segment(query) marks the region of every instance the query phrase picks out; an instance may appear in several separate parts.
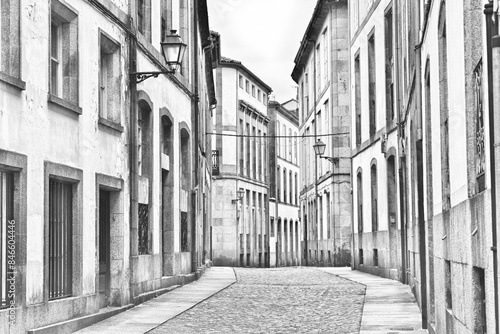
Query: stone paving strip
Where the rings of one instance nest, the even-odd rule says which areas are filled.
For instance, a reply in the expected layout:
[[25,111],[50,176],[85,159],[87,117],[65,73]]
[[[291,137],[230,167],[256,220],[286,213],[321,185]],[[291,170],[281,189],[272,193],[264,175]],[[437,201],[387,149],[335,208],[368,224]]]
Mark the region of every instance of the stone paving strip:
[[416,333],[428,333],[421,326],[421,315],[420,310],[411,292],[410,287],[394,280],[383,278],[347,268],[318,268],[324,271],[349,280],[360,283],[366,286],[366,292],[361,324],[360,334],[378,334],[399,333],[403,334]]
[[359,334],[365,290],[364,285],[309,267],[286,267],[265,269],[251,268],[234,268],[237,276],[237,282],[219,293],[201,303],[195,307],[157,327],[147,334],[231,334],[235,333],[284,334],[296,333],[313,334]]
[[206,299],[233,284],[236,280],[234,272],[232,268],[222,267],[213,267],[206,270],[202,277],[199,280],[183,286],[161,296],[141,304],[131,309],[86,328],[79,331],[76,333],[95,334],[112,334],[116,333],[127,334],[143,334],[165,322],[190,309]]

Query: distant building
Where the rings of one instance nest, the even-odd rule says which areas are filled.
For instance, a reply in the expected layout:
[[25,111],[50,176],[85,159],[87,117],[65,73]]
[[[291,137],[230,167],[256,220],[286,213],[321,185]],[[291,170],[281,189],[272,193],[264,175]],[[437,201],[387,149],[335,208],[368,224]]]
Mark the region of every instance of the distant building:
[[[213,187],[212,256],[214,265],[268,267],[269,229],[268,221],[269,213],[269,136],[268,97],[273,90],[240,62],[223,57],[216,71],[216,87],[218,103],[213,126],[215,134],[212,139],[213,155]],[[237,196],[240,190],[241,196]]]
[[268,111],[270,122],[269,128],[270,158],[270,215],[269,219],[270,229],[270,266],[273,267],[297,265],[301,265],[301,249],[302,233],[299,214],[299,192],[300,168],[298,164],[300,160],[299,155],[300,141],[298,137],[298,111],[295,107],[297,100],[291,100],[286,103],[294,109],[288,110],[277,102],[270,101]]
[[[349,84],[348,47],[350,43],[348,35],[348,19],[347,1],[333,1],[319,0],[305,33],[296,57],[292,77],[299,87],[299,132],[302,137],[300,141],[301,160],[299,164],[302,168],[300,184],[300,210],[303,235],[302,254],[302,264],[325,266],[348,266],[351,261],[351,243],[352,239],[351,220],[351,174]],[[329,156],[329,160],[316,156],[313,146],[320,139],[326,146],[325,156]]]

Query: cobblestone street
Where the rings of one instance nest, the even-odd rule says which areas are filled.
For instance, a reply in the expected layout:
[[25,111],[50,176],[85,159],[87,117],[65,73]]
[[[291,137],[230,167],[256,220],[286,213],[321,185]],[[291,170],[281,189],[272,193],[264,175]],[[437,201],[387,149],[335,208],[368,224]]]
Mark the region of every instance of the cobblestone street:
[[165,333],[200,333],[201,328],[203,333],[359,333],[365,292],[365,286],[313,268],[248,269],[244,268],[234,268],[237,279],[236,283],[184,313],[166,322],[148,333],[154,334]]

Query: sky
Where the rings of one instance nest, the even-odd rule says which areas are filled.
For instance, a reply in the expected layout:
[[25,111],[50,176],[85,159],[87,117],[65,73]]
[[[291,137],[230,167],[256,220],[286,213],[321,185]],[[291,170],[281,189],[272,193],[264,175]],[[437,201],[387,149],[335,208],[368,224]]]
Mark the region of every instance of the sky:
[[221,34],[221,55],[239,61],[273,89],[272,97],[277,101],[283,103],[296,96],[297,84],[290,78],[294,67],[294,60],[316,4],[316,0],[208,0],[209,22],[211,30],[216,31]]

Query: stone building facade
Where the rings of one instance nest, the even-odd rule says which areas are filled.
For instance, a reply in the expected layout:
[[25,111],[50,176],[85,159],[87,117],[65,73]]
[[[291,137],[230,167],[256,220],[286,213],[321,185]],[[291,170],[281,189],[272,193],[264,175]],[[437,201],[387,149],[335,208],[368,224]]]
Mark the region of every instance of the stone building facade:
[[[422,311],[422,325],[432,333],[495,333],[498,327],[498,297],[495,218],[495,164],[492,152],[494,147],[491,78],[492,71],[490,26],[483,10],[492,8],[487,1],[404,1],[353,1],[350,8],[351,48],[351,103],[353,107],[353,174],[359,184],[353,187],[354,219],[354,264],[357,269],[400,280],[411,287]],[[386,175],[384,183],[377,182]],[[357,129],[362,137],[358,141]]]
[[218,103],[214,120],[214,133],[212,140],[214,165],[213,182],[214,196],[213,200],[212,241],[212,256],[214,265],[267,267],[269,262],[269,173],[269,131],[268,96],[273,90],[240,62],[224,57],[216,71],[216,87]]
[[[302,234],[299,213],[299,192],[300,168],[298,164],[300,160],[299,155],[298,114],[297,101],[293,99],[283,104],[273,101],[269,102],[268,110],[270,121],[269,129],[270,155],[270,197],[270,214],[269,221],[270,237],[269,241],[270,251],[270,267],[301,265],[301,246]],[[287,109],[284,105],[288,106],[293,109]]]
[[[76,330],[93,319],[101,319],[166,291],[169,286],[193,280],[210,247],[204,242],[209,231],[210,205],[203,204],[211,199],[211,176],[210,141],[196,133],[211,125],[211,105],[215,104],[214,86],[211,74],[212,56],[218,53],[211,47],[206,1],[92,0],[54,0],[47,2],[20,0],[9,0],[1,2],[0,111],[0,288],[0,333],[21,333],[43,327],[48,331],[57,332],[64,321],[65,330]],[[174,75],[164,74],[139,83],[133,72],[163,71],[167,68],[159,47],[163,37],[171,29],[177,29],[188,47],[181,70]],[[9,259],[6,250],[10,240],[15,241],[15,255]],[[14,284],[9,284],[10,271],[14,271]]]
[[352,128],[351,145],[352,149],[354,237],[353,251],[355,268],[374,274],[398,280],[402,276],[401,259],[401,229],[398,205],[397,169],[398,165],[398,136],[393,73],[396,45],[393,41],[393,8],[392,1],[379,1],[371,5],[354,0],[351,4],[350,21],[351,35],[350,64],[351,82]]
[[[292,73],[292,77],[299,87],[299,125],[301,161],[302,170],[300,184],[300,208],[303,236],[302,247],[302,265],[348,266],[351,261],[351,246],[352,240],[351,219],[351,169],[350,134],[351,122],[349,105],[348,6],[347,1],[327,1],[321,0],[317,3],[295,59],[295,66]],[[319,139],[326,144],[325,159],[316,156],[313,146]]]

